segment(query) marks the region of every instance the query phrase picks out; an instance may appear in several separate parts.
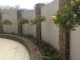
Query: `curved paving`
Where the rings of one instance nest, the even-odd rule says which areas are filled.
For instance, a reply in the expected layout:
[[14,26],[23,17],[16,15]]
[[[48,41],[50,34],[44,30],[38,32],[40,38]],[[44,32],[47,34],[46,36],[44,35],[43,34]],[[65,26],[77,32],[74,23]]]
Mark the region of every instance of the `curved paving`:
[[[7,34],[0,34],[0,38],[4,38],[16,41],[22,44],[28,51],[30,56],[30,60],[43,60],[42,57],[41,53],[40,52],[40,51],[37,46],[34,45],[31,41],[26,38],[15,35]],[[21,60],[19,59],[18,59],[16,60]],[[26,55],[26,57],[27,57],[27,56]],[[0,58],[0,60],[1,60],[1,59]]]
[[8,39],[0,38],[0,60],[30,60],[30,56],[26,48],[21,44],[15,41]]

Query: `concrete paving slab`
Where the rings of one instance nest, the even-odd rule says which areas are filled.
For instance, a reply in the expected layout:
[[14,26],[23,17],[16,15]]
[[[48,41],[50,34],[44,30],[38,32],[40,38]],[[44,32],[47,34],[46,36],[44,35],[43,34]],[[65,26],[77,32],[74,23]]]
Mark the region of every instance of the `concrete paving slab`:
[[30,56],[26,48],[21,44],[15,41],[8,39],[0,38],[0,60],[30,60]]

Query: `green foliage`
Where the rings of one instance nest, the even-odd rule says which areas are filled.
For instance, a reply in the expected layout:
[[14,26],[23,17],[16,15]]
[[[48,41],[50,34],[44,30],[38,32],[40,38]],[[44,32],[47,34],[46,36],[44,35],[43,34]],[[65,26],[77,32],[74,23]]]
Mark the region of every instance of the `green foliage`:
[[49,56],[51,57],[44,58],[44,60],[61,60],[56,56]]
[[23,18],[22,18],[18,20],[18,24],[24,25],[22,24],[28,23],[28,20]]
[[[56,51],[57,53],[56,49],[55,49],[50,45],[44,41],[40,40],[35,37],[32,37],[34,36],[27,34],[29,35],[26,35],[18,33],[19,34],[15,34],[17,35],[28,38],[29,40],[33,42],[36,46],[38,46],[42,53],[42,56],[44,56],[43,59],[46,60],[58,60],[58,55],[55,55]],[[12,34],[16,35],[13,33],[12,33]]]
[[[56,51],[52,46],[45,42],[36,38],[31,35],[26,35],[24,36],[31,40],[34,44],[40,48],[42,52],[42,55],[45,56],[44,60],[51,60],[56,59],[57,60],[58,59],[57,56],[55,58],[54,54]],[[47,58],[48,57],[50,58]]]
[[31,41],[33,38],[33,36],[29,34],[25,35],[25,37],[29,38]]
[[70,1],[72,2],[68,1],[66,6],[61,10],[59,10],[55,16],[52,16],[54,20],[55,25],[56,24],[59,24],[62,28],[66,29],[70,29],[71,30],[78,26],[80,23],[80,0],[76,1],[77,0],[72,0]]
[[77,22],[79,22],[80,25],[80,0],[77,0],[78,2],[75,1],[75,4],[72,5],[73,10],[72,8],[72,10],[75,15],[75,20],[76,18]]
[[37,15],[38,16],[34,16],[36,17],[29,21],[29,24],[33,24],[31,25],[38,23],[38,22],[42,22],[46,20],[47,19],[43,16]]
[[12,23],[7,19],[3,21],[3,24],[6,25],[11,25]]
[[4,25],[7,25],[7,32],[8,30],[8,25],[9,25],[13,24],[7,19],[6,18],[3,22]]
[[16,35],[16,33],[12,32],[11,33],[7,33],[9,34]]

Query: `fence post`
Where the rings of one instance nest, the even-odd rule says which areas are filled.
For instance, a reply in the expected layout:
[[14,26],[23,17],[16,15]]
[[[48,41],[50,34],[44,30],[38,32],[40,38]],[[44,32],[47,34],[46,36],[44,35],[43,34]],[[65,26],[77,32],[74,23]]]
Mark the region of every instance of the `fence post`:
[[[36,25],[36,34],[37,38],[41,40],[41,22],[38,22]],[[37,15],[41,15],[41,7],[45,4],[41,3],[39,3],[35,5],[35,14]]]
[[[59,39],[60,51],[60,56],[62,60],[70,60],[70,30],[66,30],[60,26],[59,27]],[[68,0],[59,0],[59,8],[62,9],[63,9],[63,8],[65,5],[67,1]]]

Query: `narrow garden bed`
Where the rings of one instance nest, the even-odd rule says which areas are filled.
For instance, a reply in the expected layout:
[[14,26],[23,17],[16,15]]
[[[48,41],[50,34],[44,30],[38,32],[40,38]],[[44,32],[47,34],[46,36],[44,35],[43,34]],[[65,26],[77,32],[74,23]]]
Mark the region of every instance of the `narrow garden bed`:
[[24,37],[28,39],[34,43],[39,49],[42,55],[43,60],[59,60],[59,58],[58,51],[46,42],[42,40],[36,39],[38,38],[31,36],[33,35],[29,35],[19,34],[11,33],[12,35],[16,35]]

